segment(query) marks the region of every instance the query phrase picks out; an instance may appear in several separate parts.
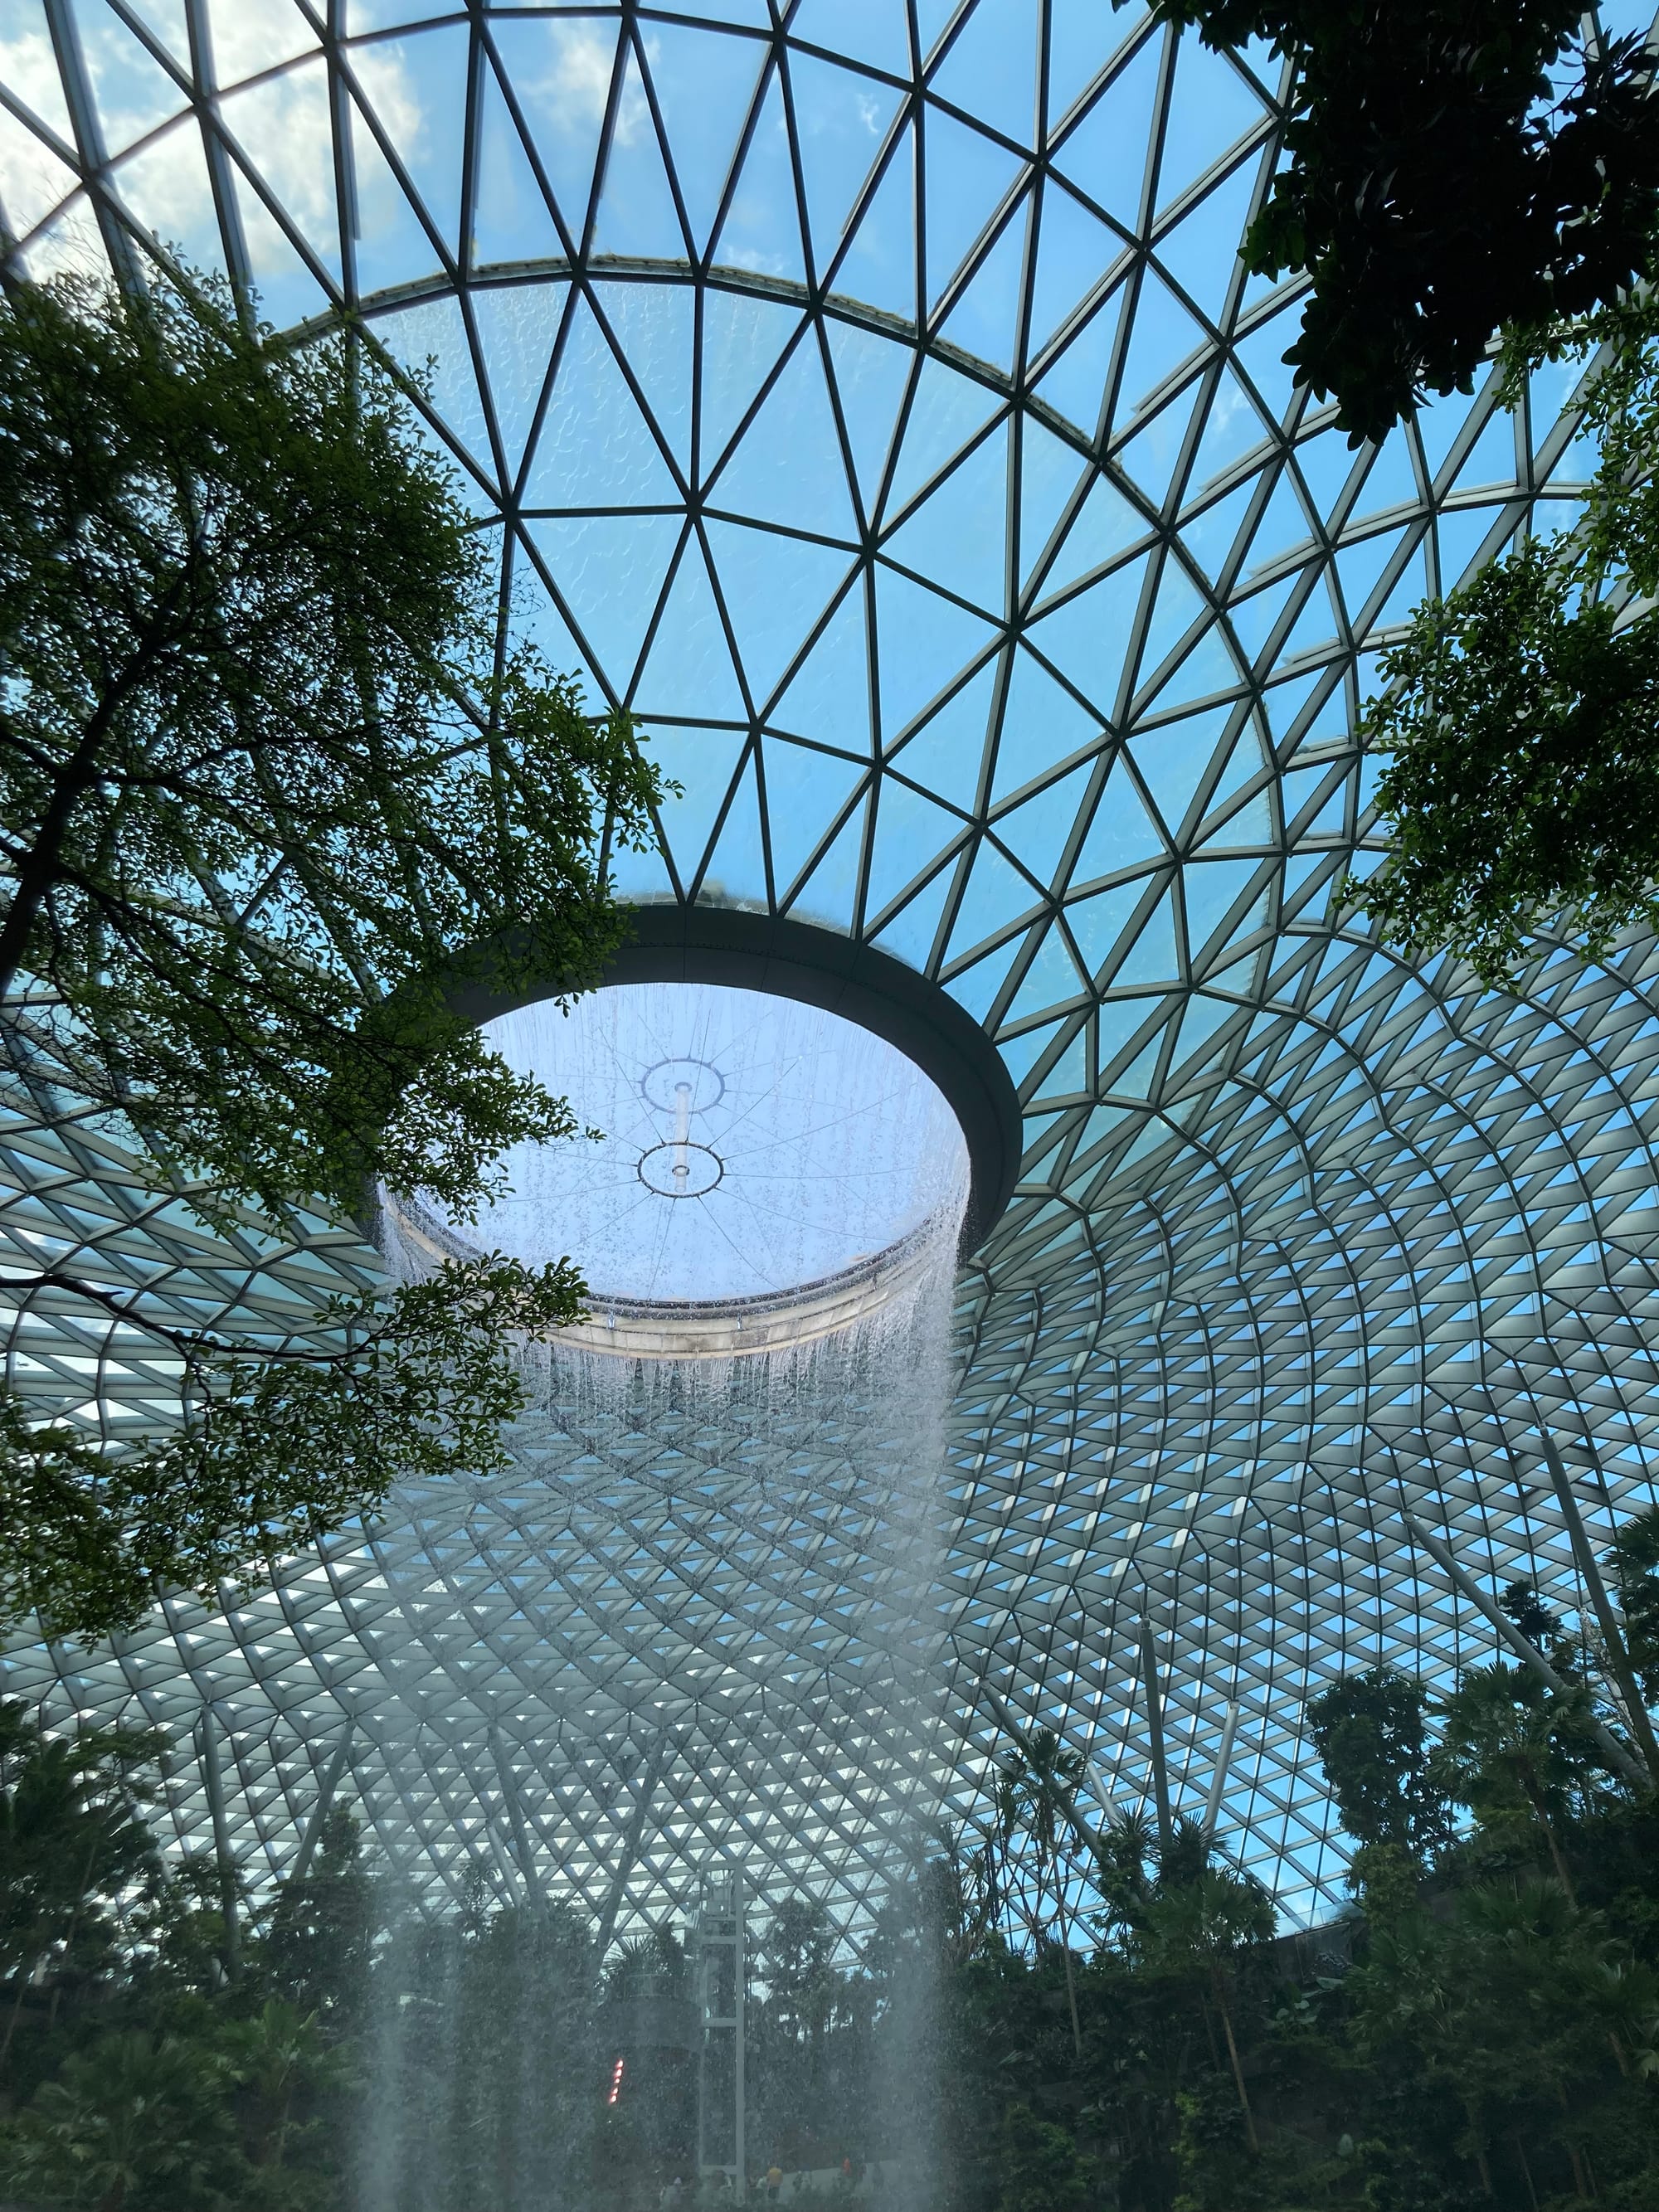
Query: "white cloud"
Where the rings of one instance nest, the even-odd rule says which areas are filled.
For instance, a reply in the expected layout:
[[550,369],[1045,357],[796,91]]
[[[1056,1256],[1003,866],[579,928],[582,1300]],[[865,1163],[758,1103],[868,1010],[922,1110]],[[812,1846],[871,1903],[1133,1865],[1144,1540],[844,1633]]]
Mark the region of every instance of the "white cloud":
[[[619,52],[616,38],[605,39],[592,29],[572,24],[552,23],[548,26],[551,58],[548,70],[528,88],[546,105],[557,122],[597,126],[605,112]],[[649,109],[636,68],[629,66],[618,106],[616,126],[617,143],[629,145],[649,122]],[[625,63],[631,60],[631,46],[619,50]]]

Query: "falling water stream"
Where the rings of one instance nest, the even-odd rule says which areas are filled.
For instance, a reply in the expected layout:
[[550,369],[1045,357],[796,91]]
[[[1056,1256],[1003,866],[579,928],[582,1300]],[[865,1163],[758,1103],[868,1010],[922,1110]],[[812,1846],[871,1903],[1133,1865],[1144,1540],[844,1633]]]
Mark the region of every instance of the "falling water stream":
[[[884,2208],[927,2201],[931,2034],[920,1967],[890,1968],[896,1897],[938,1820],[941,1625],[938,1598],[951,1285],[969,1179],[965,1146],[945,1102],[898,1051],[833,1016],[738,990],[643,985],[600,993],[569,1014],[534,1006],[490,1026],[499,1049],[564,1096],[603,1136],[509,1155],[510,1188],[477,1227],[388,1208],[387,1256],[410,1273],[471,1249],[579,1260],[593,1291],[585,1322],[522,1353],[529,1402],[514,1431],[512,1477],[476,1486],[466,1526],[478,1545],[523,1560],[531,1516],[544,1587],[526,1601],[561,1651],[536,1741],[555,1740],[566,1771],[496,1743],[495,1758],[537,1785],[492,1832],[449,1910],[400,1926],[380,1962],[374,2116],[362,2153],[362,2212],[656,2212],[661,2202],[726,2201],[720,2177],[697,2174],[699,2046],[693,1898],[736,1871],[747,1897],[751,2043],[744,2167],[866,2166]],[[868,1987],[879,2021],[830,2075],[769,2056],[765,1969],[771,1916],[822,1892],[828,1867],[842,1967],[885,1912],[888,1934]],[[579,1778],[603,1757],[618,1777],[599,1820]]]

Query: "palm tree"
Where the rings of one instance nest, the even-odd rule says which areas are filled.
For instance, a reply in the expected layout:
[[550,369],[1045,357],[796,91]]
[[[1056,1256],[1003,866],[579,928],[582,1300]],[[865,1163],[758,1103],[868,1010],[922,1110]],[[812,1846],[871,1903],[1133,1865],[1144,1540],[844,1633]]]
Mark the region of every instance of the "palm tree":
[[1021,1818],[1034,1847],[1033,1875],[1035,1899],[1030,1923],[1034,1938],[1040,1946],[1045,1936],[1042,1910],[1046,1892],[1052,1888],[1055,1917],[1059,1925],[1074,2047],[1080,2056],[1081,2037],[1070,1940],[1070,1911],[1066,1893],[1070,1859],[1066,1847],[1076,1821],[1076,1797],[1086,1773],[1082,1753],[1065,1745],[1055,1730],[1041,1727],[1023,1739],[1009,1759],[1007,1777],[1011,1788],[1010,1809]]
[[1235,1969],[1240,1950],[1270,1939],[1273,1927],[1273,1906],[1257,1882],[1220,1868],[1205,1867],[1190,1879],[1161,1882],[1146,1909],[1133,1945],[1147,1963],[1183,1979],[1196,1979],[1220,2017],[1249,2148],[1260,2150],[1258,2134],[1243,2072],[1234,2026]]
[[230,2068],[224,2057],[202,2045],[137,2032],[112,2035],[65,2060],[58,2080],[44,2085],[11,2126],[0,2184],[25,2197],[120,2212],[129,2192],[163,2183],[177,2184],[181,2197],[233,2148],[228,2097]]

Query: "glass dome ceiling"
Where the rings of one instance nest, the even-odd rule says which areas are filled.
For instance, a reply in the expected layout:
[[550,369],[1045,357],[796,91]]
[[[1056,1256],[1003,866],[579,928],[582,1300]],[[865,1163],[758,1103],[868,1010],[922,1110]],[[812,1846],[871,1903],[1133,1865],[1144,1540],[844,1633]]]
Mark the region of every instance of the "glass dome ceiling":
[[[1491,1650],[1491,1632],[1411,1537],[1409,1510],[1488,1585],[1529,1573],[1573,1607],[1571,1559],[1536,1449],[1540,1421],[1557,1433],[1592,1525],[1648,1497],[1656,1418],[1656,960],[1645,938],[1593,964],[1547,946],[1515,999],[1485,995],[1453,964],[1408,964],[1340,915],[1332,888],[1376,848],[1353,716],[1389,628],[1525,525],[1571,517],[1588,469],[1559,370],[1500,414],[1492,381],[1357,453],[1289,381],[1298,288],[1246,279],[1235,247],[1274,160],[1278,85],[1260,53],[1222,58],[1097,0],[703,0],[676,9],[416,5],[402,1],[153,0],[11,0],[0,35],[0,210],[30,270],[181,253],[249,283],[279,326],[358,310],[390,354],[427,378],[424,410],[550,659],[637,712],[683,791],[624,890],[784,913],[879,946],[936,981],[987,1027],[1022,1092],[1028,1149],[1013,1206],[963,1275],[939,1619],[952,1654],[945,1772],[966,1810],[997,1729],[980,1682],[1085,1748],[1121,1799],[1146,1787],[1135,1623],[1156,1626],[1178,1801],[1204,1802],[1230,1700],[1242,1707],[1223,1832],[1301,1916],[1334,1896],[1342,1852],[1300,1724],[1304,1698],[1346,1666],[1386,1657],[1439,1673]],[[524,1478],[483,1498],[412,1497],[367,1547],[341,1542],[227,1618],[179,1605],[113,1655],[18,1647],[7,1680],[60,1715],[141,1708],[220,1747],[228,1839],[253,1878],[286,1863],[321,1796],[350,1788],[392,1862],[441,1897],[469,1867],[653,1917],[691,1895],[707,1849],[740,1847],[763,1883],[804,1881],[855,1901],[881,1861],[880,1808],[845,1784],[857,1669],[823,1623],[865,1568],[785,1448],[763,1527],[720,1504],[763,1439],[684,1422],[639,1438],[549,1426],[524,1442]],[[134,1161],[11,1094],[8,1237],[86,1255],[159,1303],[258,1318],[371,1264],[348,1228],[321,1224],[304,1249],[217,1247],[167,1224]],[[36,1395],[116,1431],[165,1413],[169,1385],[135,1341],[63,1303],[17,1316],[8,1357]],[[169,1787],[180,1833],[206,1832],[208,1794],[183,1766]],[[821,1578],[757,1577],[755,1546]]]

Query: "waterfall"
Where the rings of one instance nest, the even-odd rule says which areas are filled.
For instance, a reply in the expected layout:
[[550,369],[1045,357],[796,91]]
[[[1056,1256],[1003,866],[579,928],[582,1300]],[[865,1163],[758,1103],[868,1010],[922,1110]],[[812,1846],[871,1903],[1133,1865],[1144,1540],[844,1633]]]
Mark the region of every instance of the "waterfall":
[[[366,2139],[362,2212],[562,2212],[566,2205],[651,2209],[678,2175],[689,2209],[695,2187],[696,2021],[686,1934],[709,1877],[737,1870],[749,1901],[752,2040],[745,2166],[881,2166],[887,2204],[929,2168],[928,2031],[916,1971],[866,1980],[882,2019],[836,2045],[834,2065],[793,2046],[766,1978],[776,1915],[825,1911],[837,1974],[851,1972],[942,1816],[940,1554],[951,1287],[968,1183],[965,1147],[939,1094],[892,1048],[821,1013],[731,994],[651,987],[645,1003],[598,1009],[588,1036],[556,1013],[519,1026],[517,1053],[608,1136],[510,1164],[514,1189],[476,1232],[407,1207],[387,1209],[388,1260],[413,1273],[445,1251],[503,1244],[530,1259],[572,1249],[596,1291],[587,1322],[520,1352],[528,1402],[512,1434],[512,1468],[450,1502],[448,1521],[518,1600],[479,1650],[469,1617],[445,1617],[419,1544],[408,1549],[410,1702],[438,1675],[457,1685],[455,1767],[484,1775],[482,1810],[455,1802],[471,1859],[470,1889],[389,1943],[380,1969],[379,2132]],[[884,2034],[903,2063],[878,2063]]]

